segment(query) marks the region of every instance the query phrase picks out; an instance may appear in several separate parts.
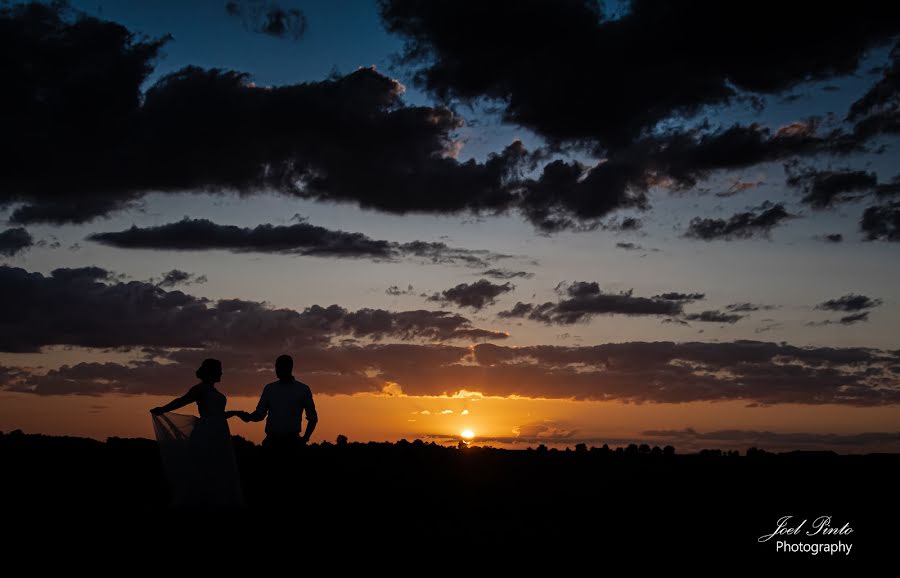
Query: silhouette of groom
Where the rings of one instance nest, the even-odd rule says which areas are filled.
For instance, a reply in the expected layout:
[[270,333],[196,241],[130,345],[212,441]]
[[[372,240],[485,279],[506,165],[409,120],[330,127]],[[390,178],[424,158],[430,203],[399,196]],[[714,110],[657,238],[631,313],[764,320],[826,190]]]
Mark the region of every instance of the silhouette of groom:
[[[311,390],[308,385],[296,380],[292,374],[293,360],[289,355],[281,355],[276,359],[275,370],[278,380],[265,386],[255,411],[241,416],[243,420],[257,422],[267,418],[263,447],[280,452],[285,451],[289,452],[307,443],[316,427],[318,419]],[[307,425],[305,434],[301,435],[302,427],[302,415],[305,410]]]

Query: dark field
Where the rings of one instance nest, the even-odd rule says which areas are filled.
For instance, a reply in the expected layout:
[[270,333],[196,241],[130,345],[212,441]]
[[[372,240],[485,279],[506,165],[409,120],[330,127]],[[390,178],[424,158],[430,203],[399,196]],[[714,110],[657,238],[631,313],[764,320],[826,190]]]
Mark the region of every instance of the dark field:
[[[494,549],[524,553],[558,549],[590,556],[658,556],[697,561],[723,558],[793,565],[854,564],[891,556],[896,545],[897,476],[900,454],[843,455],[819,452],[674,455],[591,449],[586,451],[454,449],[420,443],[314,444],[305,448],[290,466],[272,462],[261,448],[241,438],[234,439],[247,507],[240,511],[212,513],[170,509],[168,488],[154,440],[110,438],[106,443],[88,439],[15,434],[0,435],[3,474],[0,478],[6,544],[16,537],[69,546],[89,542],[137,546],[162,535],[190,544],[211,541],[222,547],[263,543],[351,545]],[[786,536],[792,542],[853,544],[849,555],[776,552],[777,537],[764,544],[756,539],[775,530],[778,520],[788,514],[793,525],[807,519],[799,535]],[[806,536],[819,516],[831,516],[830,527],[838,529],[849,523],[853,533]]]

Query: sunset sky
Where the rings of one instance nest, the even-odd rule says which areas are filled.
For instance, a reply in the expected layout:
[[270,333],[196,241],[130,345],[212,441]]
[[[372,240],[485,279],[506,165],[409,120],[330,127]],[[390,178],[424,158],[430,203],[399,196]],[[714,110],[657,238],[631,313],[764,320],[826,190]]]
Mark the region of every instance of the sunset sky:
[[[702,448],[831,449],[841,452],[900,451],[900,162],[900,4],[872,1],[831,8],[819,3],[738,2],[438,1],[95,1],[64,4],[0,3],[0,113],[4,134],[0,154],[0,430],[87,436],[153,436],[148,410],[188,390],[204,357],[221,359],[229,409],[253,409],[280,353],[294,356],[296,377],[312,388],[320,416],[314,442],[346,434],[352,441],[419,439],[453,444],[468,429],[476,442],[496,446],[670,444],[685,452]],[[231,420],[232,432],[259,442],[264,426]]]

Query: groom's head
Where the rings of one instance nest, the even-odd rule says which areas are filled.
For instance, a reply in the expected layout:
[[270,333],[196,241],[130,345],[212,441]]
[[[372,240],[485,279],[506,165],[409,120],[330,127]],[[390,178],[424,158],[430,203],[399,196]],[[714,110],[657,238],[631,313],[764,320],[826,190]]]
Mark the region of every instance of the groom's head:
[[282,380],[287,380],[292,377],[293,361],[289,355],[281,355],[276,360],[275,365],[275,369],[277,377]]

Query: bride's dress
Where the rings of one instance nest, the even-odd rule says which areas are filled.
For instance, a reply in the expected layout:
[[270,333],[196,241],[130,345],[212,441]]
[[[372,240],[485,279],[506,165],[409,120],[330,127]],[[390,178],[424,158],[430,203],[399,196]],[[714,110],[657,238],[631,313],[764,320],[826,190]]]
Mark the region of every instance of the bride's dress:
[[190,393],[198,405],[200,417],[173,413],[167,413],[153,417],[154,430],[159,445],[164,468],[173,490],[173,505],[179,507],[217,509],[240,507],[243,503],[238,472],[229,427],[224,414],[227,398],[214,388],[199,385],[192,388]]

